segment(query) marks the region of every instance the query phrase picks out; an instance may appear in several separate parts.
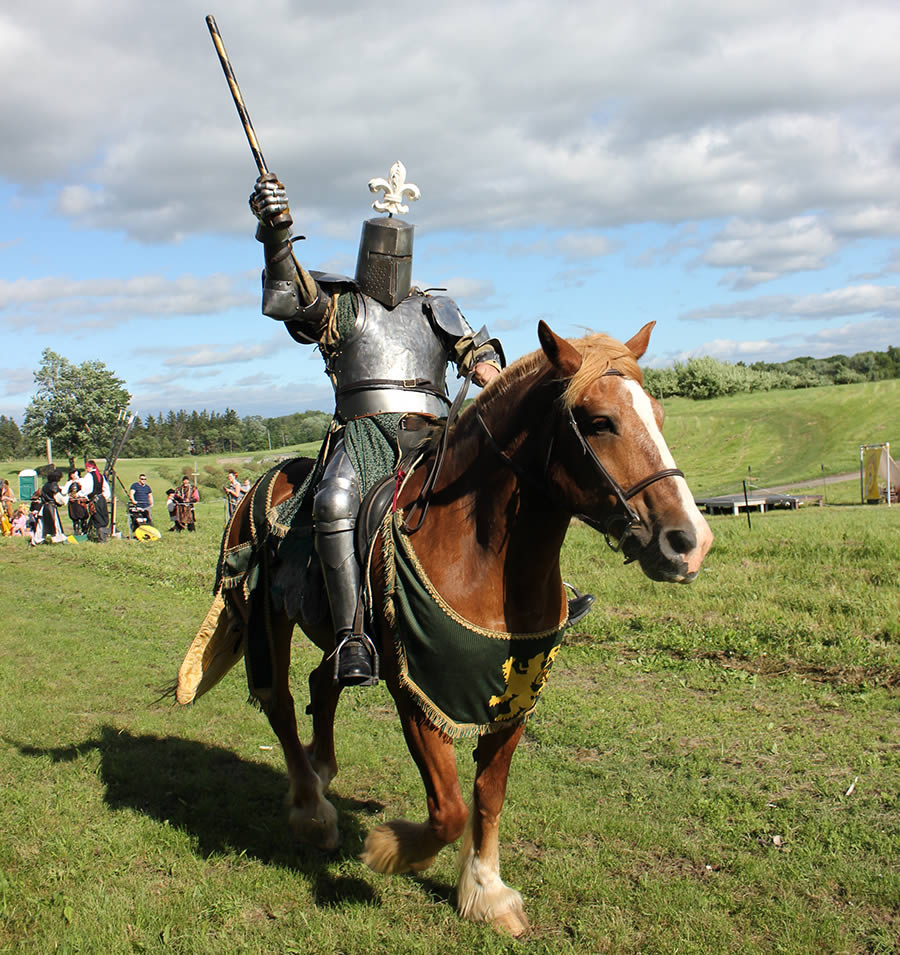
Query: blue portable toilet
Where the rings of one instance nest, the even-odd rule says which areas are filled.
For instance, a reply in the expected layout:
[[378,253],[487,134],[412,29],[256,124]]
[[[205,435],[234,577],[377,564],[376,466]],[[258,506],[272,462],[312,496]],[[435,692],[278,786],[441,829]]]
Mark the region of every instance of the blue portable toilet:
[[38,479],[38,475],[36,471],[32,469],[24,469],[18,473],[19,487],[19,491],[18,496],[20,501],[29,501],[37,490]]

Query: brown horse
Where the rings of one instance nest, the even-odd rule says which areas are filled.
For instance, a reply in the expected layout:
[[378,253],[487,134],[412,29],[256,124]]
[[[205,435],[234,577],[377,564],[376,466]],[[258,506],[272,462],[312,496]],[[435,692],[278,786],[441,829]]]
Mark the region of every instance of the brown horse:
[[[560,548],[574,514],[599,529],[654,581],[688,582],[696,576],[713,537],[661,435],[662,409],[643,389],[637,362],[647,348],[652,322],[624,345],[602,334],[570,342],[539,324],[540,350],[517,361],[487,386],[455,424],[420,530],[406,540],[448,612],[492,634],[537,634],[565,628],[568,604],[559,566]],[[396,703],[404,734],[425,786],[428,814],[426,822],[391,821],[369,832],[362,859],[377,872],[392,873],[425,870],[443,847],[463,836],[459,858],[458,907],[461,916],[519,935],[528,928],[520,894],[500,880],[498,828],[511,758],[525,726],[522,714],[477,730],[476,771],[471,812],[460,791],[452,737],[410,691],[384,586],[374,585],[371,593],[373,626],[381,649],[382,675]],[[268,625],[273,657],[272,692],[259,698],[284,751],[290,782],[290,820],[298,835],[326,849],[338,845],[336,811],[324,794],[337,772],[332,727],[340,690],[332,684],[331,627],[297,622],[323,651],[323,660],[309,678],[313,735],[308,747],[300,744],[288,678],[292,629],[303,613],[295,604],[290,613],[268,601]],[[253,621],[243,591],[239,587],[219,594],[179,673],[178,701],[188,703],[215,683],[243,655]],[[422,512],[417,502],[428,468],[416,470],[401,490],[398,503],[414,526]],[[290,496],[309,470],[308,462],[289,469],[276,480],[271,503]],[[230,528],[225,547],[251,541],[248,498],[244,499]],[[376,547],[369,581],[384,581],[386,554]],[[541,688],[553,657],[551,653],[532,688]],[[259,552],[267,543],[257,537],[250,546]]]

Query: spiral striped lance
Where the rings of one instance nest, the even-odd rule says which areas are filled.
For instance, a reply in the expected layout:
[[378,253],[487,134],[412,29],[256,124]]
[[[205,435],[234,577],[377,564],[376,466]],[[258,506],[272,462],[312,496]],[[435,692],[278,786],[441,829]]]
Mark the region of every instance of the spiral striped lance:
[[[269,172],[254,129],[216,22],[212,15],[206,15],[206,23],[218,55],[219,60],[230,89],[235,106],[242,124],[253,156],[261,176]],[[277,228],[289,227],[293,221],[288,210],[271,219],[270,225]]]

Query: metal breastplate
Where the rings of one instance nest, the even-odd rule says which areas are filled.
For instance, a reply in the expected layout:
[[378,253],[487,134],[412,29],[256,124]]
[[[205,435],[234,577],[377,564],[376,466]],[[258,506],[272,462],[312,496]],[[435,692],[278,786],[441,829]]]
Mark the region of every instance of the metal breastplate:
[[424,308],[425,296],[417,295],[406,299],[390,311],[367,295],[362,300],[355,328],[328,363],[336,393],[336,416],[344,421],[363,416],[388,412],[421,413],[440,417],[446,415],[450,403],[446,396],[445,376],[448,359],[447,347],[438,336]]

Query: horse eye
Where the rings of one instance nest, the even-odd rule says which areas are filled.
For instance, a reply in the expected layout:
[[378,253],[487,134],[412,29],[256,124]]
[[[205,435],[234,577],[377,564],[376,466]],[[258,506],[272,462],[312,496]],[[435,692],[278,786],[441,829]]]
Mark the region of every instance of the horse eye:
[[588,429],[590,433],[615,433],[615,428],[611,419],[606,416],[599,415],[591,418],[588,424]]

